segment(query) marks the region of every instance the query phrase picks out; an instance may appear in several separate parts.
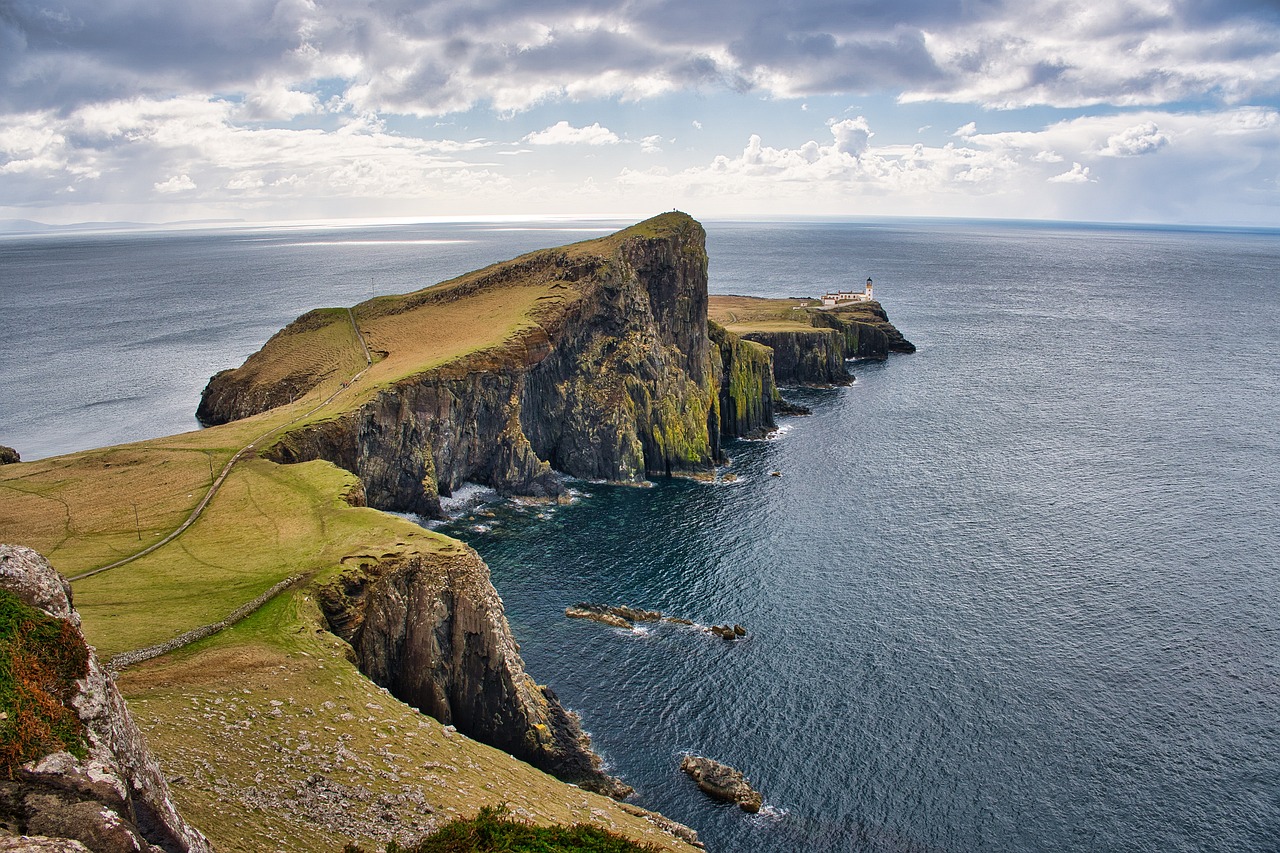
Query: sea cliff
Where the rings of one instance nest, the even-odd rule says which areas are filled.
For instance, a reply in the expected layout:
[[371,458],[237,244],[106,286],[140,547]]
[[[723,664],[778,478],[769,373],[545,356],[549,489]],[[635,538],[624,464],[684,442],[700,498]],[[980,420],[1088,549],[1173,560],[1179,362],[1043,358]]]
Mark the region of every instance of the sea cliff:
[[[774,383],[769,354],[723,330],[709,331],[705,233],[693,219],[673,212],[606,238],[533,254],[403,297],[380,298],[355,307],[351,316],[383,358],[400,363],[397,375],[343,414],[287,433],[266,452],[270,458],[286,463],[325,458],[360,476],[370,506],[441,517],[440,499],[470,481],[510,494],[552,498],[565,492],[561,475],[632,483],[648,476],[706,472],[723,459],[723,438],[757,435],[773,428]],[[324,328],[346,323],[338,312],[310,312],[276,336],[241,368],[215,375],[203,394],[198,416],[206,423],[221,423],[255,413],[307,390],[307,382],[322,379],[330,352],[314,340]],[[403,329],[413,324],[429,335],[430,308],[506,296],[530,305],[510,334],[423,370],[413,365],[415,342]]]
[[840,385],[853,381],[845,363],[851,360],[884,360],[892,353],[912,353],[915,348],[890,321],[882,305],[878,301],[868,300],[826,309],[815,299],[767,299],[739,296],[712,296],[709,301],[709,317],[742,339],[764,345],[772,351],[774,379],[780,385]]

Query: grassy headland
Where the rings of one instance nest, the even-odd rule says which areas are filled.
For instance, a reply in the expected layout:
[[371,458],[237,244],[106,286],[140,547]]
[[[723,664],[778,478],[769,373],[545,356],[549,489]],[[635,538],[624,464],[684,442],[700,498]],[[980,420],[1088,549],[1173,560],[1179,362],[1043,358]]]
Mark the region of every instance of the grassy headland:
[[[222,618],[287,577],[304,574],[317,584],[333,579],[345,563],[403,553],[445,556],[465,546],[393,515],[360,506],[361,486],[355,476],[325,461],[282,466],[254,455],[288,432],[348,413],[386,387],[439,366],[525,357],[517,338],[536,328],[553,306],[576,297],[561,281],[575,260],[596,258],[623,240],[691,221],[659,218],[627,233],[521,258],[403,296],[378,297],[353,308],[313,311],[273,338],[246,366],[245,381],[288,390],[287,400],[263,413],[197,432],[0,467],[0,541],[34,547],[70,577],[131,555],[175,530],[192,512],[228,460],[252,443],[256,450],[237,464],[198,520],[180,537],[146,556],[73,584],[86,636],[103,657],[158,643]],[[377,847],[391,838],[403,841],[452,817],[507,802],[515,814],[541,824],[589,822],[671,850],[692,849],[612,801],[558,781],[505,754],[447,730],[372,684],[347,661],[345,644],[326,631],[309,586],[282,593],[245,621],[213,637],[126,671],[119,683],[168,775],[182,777],[173,792],[184,813],[224,851],[340,849],[347,840]],[[353,315],[375,358],[367,371],[363,345],[350,323]]]

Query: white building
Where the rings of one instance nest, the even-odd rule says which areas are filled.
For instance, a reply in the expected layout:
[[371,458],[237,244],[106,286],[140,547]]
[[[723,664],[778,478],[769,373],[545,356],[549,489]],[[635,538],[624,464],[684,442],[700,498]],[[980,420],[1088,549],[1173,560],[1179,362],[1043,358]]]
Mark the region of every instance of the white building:
[[871,277],[866,280],[864,291],[841,291],[829,292],[820,298],[824,308],[872,300],[873,296],[873,285]]

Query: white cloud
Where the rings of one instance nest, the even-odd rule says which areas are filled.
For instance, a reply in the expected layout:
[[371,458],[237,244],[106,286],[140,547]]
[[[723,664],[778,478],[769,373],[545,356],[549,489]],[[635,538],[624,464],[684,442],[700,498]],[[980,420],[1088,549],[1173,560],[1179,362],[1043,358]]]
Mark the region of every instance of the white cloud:
[[1105,147],[1099,153],[1104,156],[1121,157],[1137,156],[1152,153],[1169,144],[1170,140],[1168,136],[1160,132],[1158,127],[1153,120],[1127,128],[1121,132],[1108,137]]
[[697,130],[703,130],[703,124],[697,120],[692,120],[692,127]]
[[245,118],[253,120],[288,120],[298,116],[315,114],[321,112],[323,108],[315,94],[291,89],[283,85],[271,85],[245,95],[243,114]]
[[830,128],[835,138],[835,147],[839,152],[857,157],[868,149],[870,138],[874,135],[870,130],[867,120],[861,115],[854,119],[847,119],[831,123]]
[[1096,182],[1096,179],[1090,176],[1090,168],[1077,162],[1073,162],[1071,170],[1049,177],[1047,181],[1053,183],[1083,183]]
[[523,137],[522,141],[533,145],[562,145],[566,144],[603,145],[617,144],[620,140],[618,136],[598,123],[583,127],[575,127],[563,120],[543,130],[531,133]]
[[640,143],[640,149],[642,153],[649,154],[658,154],[662,152],[660,145],[662,139],[660,135],[651,135],[643,138]]
[[977,129],[976,122],[970,121],[953,132],[952,136],[954,137],[966,139],[977,134]]
[[153,186],[155,191],[166,194],[183,192],[196,189],[196,185],[187,174],[182,174],[173,176],[166,180],[161,182],[156,182]]
[[1033,162],[1042,163],[1058,163],[1063,162],[1065,158],[1056,152],[1051,150],[1041,150],[1032,157]]

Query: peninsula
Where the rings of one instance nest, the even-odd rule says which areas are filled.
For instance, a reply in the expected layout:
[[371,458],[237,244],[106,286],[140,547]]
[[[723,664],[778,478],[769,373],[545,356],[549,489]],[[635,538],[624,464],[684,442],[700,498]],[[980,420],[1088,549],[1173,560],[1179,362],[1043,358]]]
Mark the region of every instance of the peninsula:
[[[526,673],[487,569],[473,549],[380,509],[442,517],[440,499],[470,481],[510,494],[555,501],[566,493],[563,475],[629,482],[666,475],[707,476],[726,461],[725,440],[772,430],[781,383],[845,382],[844,359],[909,350],[876,302],[824,313],[787,301],[708,297],[704,230],[685,214],[669,213],[601,239],[534,253],[405,295],[309,312],[275,335],[241,367],[214,376],[200,401],[201,432],[0,467],[0,541],[35,548],[71,579],[85,635],[104,660],[137,661],[139,649],[167,653],[125,668],[118,683],[166,774],[181,813],[221,850],[317,850],[411,839],[450,817],[506,802],[516,815],[541,823],[587,822],[672,850],[689,849],[690,832],[613,798],[630,789],[603,773],[574,715]],[[221,624],[264,598],[263,606],[224,630],[175,649],[202,626]]]

